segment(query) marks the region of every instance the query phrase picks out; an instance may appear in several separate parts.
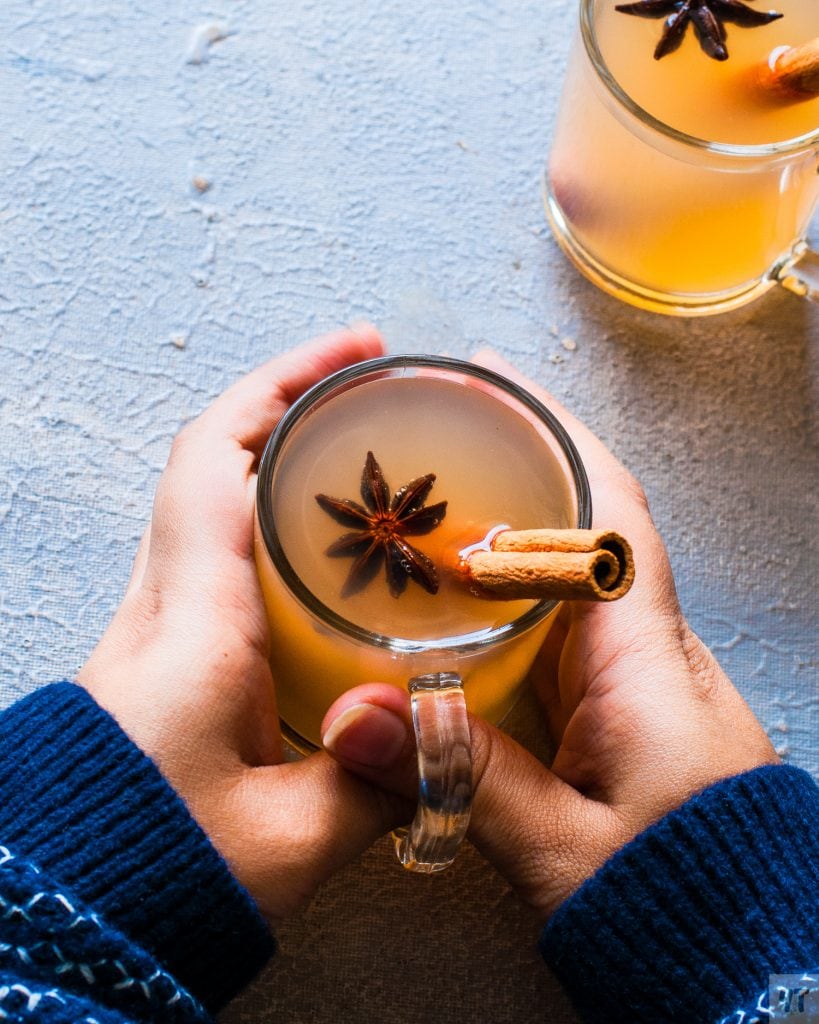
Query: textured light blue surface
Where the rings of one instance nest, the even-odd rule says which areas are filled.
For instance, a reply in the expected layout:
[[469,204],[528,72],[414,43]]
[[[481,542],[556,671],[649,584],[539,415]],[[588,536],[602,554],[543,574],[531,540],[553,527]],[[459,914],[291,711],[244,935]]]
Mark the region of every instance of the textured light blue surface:
[[[538,189],[575,9],[561,0],[464,0],[458,6],[388,0],[223,3],[7,0],[0,7],[0,393],[0,704],[80,666],[117,605],[173,433],[244,370],[318,330],[366,316],[384,327],[394,349],[465,354],[491,343],[583,417],[643,481],[671,554],[685,611],[751,703],[777,746],[793,762],[819,773],[819,691],[816,638],[819,311],[781,292],[737,313],[703,321],[672,321],[628,309],[596,291],[566,264],[546,228]],[[395,871],[384,847],[328,885],[304,919],[287,926],[277,967],[227,1015],[233,1019],[383,1021],[389,1003],[394,1021],[539,1020],[573,1020],[532,948],[535,928],[477,856],[467,855],[449,881],[410,880]],[[429,950],[428,942],[449,950],[445,968]]]

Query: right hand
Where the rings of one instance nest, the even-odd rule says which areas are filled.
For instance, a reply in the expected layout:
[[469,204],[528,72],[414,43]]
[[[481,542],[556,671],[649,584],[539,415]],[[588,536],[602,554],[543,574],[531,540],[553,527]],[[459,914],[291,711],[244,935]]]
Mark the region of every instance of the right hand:
[[[556,412],[576,442],[590,478],[597,526],[620,530],[633,543],[637,579],[628,596],[611,604],[577,603],[564,605],[532,672],[556,754],[549,769],[510,738],[478,718],[471,718],[475,789],[469,837],[544,920],[623,845],[690,796],[717,781],[778,760],[763,729],[714,658],[686,623],[679,606],[667,553],[651,519],[643,489],[597,438],[546,394],[491,352],[476,360],[518,382]],[[418,789],[408,696],[390,685],[373,683],[348,691],[328,711],[322,730],[326,749],[349,771],[391,792],[411,797]]]

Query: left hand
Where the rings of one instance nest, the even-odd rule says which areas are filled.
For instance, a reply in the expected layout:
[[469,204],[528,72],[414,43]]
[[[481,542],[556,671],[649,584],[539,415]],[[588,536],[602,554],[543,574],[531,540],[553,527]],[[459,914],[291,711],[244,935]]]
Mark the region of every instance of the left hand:
[[409,815],[406,803],[354,778],[323,752],[296,763],[284,763],[273,682],[267,656],[270,636],[253,554],[256,466],[267,437],[292,401],[323,377],[347,365],[383,354],[383,343],[373,327],[332,333],[265,364],[233,386],[177,436],[157,489],[152,520],[140,546],[124,601],[77,680],[154,761],[269,920],[293,912],[328,875],[363,852],[374,840]]

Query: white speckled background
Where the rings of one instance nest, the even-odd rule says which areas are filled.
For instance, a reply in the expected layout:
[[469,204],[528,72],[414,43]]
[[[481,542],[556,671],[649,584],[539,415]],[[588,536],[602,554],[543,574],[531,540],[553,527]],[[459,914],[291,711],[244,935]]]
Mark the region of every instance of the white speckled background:
[[[457,5],[391,0],[164,2],[160,0],[3,0],[0,20],[0,704],[79,668],[119,601],[157,479],[176,429],[243,371],[310,333],[368,316],[385,328],[393,348],[465,355],[490,342],[583,417],[641,479],[670,550],[685,611],[741,688],[787,760],[819,773],[819,692],[816,637],[819,310],[782,292],[720,319],[675,321],[637,312],[594,290],[566,264],[545,225],[538,189],[575,9],[563,0],[463,0]],[[451,873],[431,880],[404,875],[384,843],[325,887],[309,911],[280,930],[281,954],[257,985],[224,1014],[224,1023],[333,1021],[342,1024],[575,1021],[535,950],[536,927],[501,881],[471,849]],[[534,737],[531,708],[524,704],[511,728]]]

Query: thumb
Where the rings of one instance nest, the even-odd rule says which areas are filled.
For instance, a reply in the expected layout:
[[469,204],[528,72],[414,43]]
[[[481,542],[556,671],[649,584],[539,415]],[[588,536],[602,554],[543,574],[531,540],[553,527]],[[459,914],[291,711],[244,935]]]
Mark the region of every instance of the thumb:
[[[514,740],[480,718],[470,715],[473,770],[473,800],[468,837],[543,920],[598,866],[589,837],[604,824],[607,809],[568,786]],[[408,694],[388,684],[367,684],[347,692],[330,707],[322,725],[323,746],[335,761],[354,775],[394,794],[415,799],[418,787],[416,752]]]
[[319,884],[366,851],[381,836],[412,818],[413,803],[389,791],[372,786],[344,769],[323,751],[299,761],[248,769],[239,790],[239,803],[228,817],[233,835],[210,835],[242,883],[254,897],[266,917],[273,922],[287,916],[311,898]]

